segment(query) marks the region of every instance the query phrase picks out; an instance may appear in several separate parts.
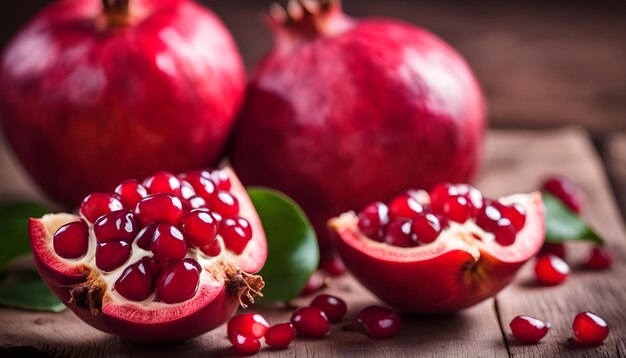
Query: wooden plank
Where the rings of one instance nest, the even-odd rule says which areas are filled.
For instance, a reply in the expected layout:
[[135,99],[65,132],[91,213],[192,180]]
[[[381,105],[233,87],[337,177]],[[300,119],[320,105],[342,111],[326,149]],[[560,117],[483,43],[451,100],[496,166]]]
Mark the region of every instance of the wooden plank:
[[[585,271],[580,265],[586,257],[588,246],[582,244],[568,245],[569,255],[568,260],[573,270],[570,278],[562,285],[555,287],[539,287],[534,284],[532,265],[526,265],[518,278],[517,283],[504,290],[497,298],[501,319],[507,333],[511,333],[507,324],[517,315],[526,314],[551,321],[552,329],[540,345],[520,345],[507,336],[512,355],[522,357],[587,356],[599,356],[614,357],[626,353],[626,309],[624,305],[626,290],[623,279],[626,275],[626,237],[622,219],[618,212],[599,158],[583,131],[566,130],[561,132],[545,134],[530,133],[522,134],[499,133],[488,141],[488,153],[482,178],[478,185],[488,194],[499,195],[509,191],[527,191],[537,187],[546,174],[563,174],[572,179],[582,190],[586,199],[584,215],[607,241],[608,246],[615,255],[616,262],[609,271],[595,272]],[[598,347],[576,348],[566,342],[572,335],[572,321],[577,312],[591,310],[606,319],[612,331],[604,345]]]

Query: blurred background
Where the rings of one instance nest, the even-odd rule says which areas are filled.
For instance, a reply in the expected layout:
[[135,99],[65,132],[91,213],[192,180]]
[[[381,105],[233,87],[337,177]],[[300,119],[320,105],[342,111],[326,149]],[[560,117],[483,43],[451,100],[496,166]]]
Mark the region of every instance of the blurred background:
[[[464,55],[474,70],[487,95],[490,111],[490,126],[494,128],[542,130],[577,124],[587,129],[613,181],[615,191],[621,198],[622,213],[626,213],[626,187],[622,183],[626,183],[626,84],[626,1],[482,1],[344,0],[345,12],[356,17],[375,16],[389,16],[405,20],[425,27],[442,37]],[[263,17],[271,1],[265,0],[201,0],[225,21],[234,35],[248,67],[261,58],[271,45],[271,35],[263,23]],[[10,36],[38,10],[52,0],[5,0],[0,3],[0,46],[4,47]],[[0,160],[8,160],[5,152]]]

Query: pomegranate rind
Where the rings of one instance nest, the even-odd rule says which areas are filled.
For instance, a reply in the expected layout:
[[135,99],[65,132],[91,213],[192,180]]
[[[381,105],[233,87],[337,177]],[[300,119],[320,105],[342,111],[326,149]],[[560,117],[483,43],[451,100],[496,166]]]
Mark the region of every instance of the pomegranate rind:
[[228,320],[235,312],[242,301],[228,285],[229,275],[242,271],[244,275],[259,272],[267,259],[267,246],[261,222],[242,184],[230,168],[220,169],[227,173],[231,182],[231,191],[240,202],[240,216],[246,218],[252,227],[253,235],[243,252],[238,256],[226,251],[221,261],[214,263],[209,270],[202,275],[198,291],[191,299],[178,304],[169,305],[161,302],[154,302],[139,304],[125,301],[120,305],[120,299],[105,294],[102,300],[100,311],[97,315],[87,309],[79,307],[72,299],[71,288],[87,281],[92,268],[78,260],[63,259],[54,253],[52,245],[53,236],[57,229],[66,223],[79,220],[78,216],[67,214],[49,214],[39,219],[31,218],[29,224],[30,242],[37,269],[49,288],[82,320],[96,328],[132,341],[150,343],[173,342],[195,337],[219,326]]
[[512,281],[520,267],[537,253],[543,244],[545,235],[544,220],[544,210],[540,193],[520,194],[501,199],[505,202],[516,202],[523,206],[526,211],[526,225],[517,235],[515,244],[507,247],[500,247],[494,243],[488,244],[473,238],[472,233],[459,230],[453,231],[450,236],[431,244],[410,248],[400,248],[374,241],[359,232],[354,213],[347,213],[330,221],[328,226],[336,233],[339,252],[346,266],[358,281],[383,301],[403,312],[428,313],[443,313],[457,311],[471,306],[495,295]]

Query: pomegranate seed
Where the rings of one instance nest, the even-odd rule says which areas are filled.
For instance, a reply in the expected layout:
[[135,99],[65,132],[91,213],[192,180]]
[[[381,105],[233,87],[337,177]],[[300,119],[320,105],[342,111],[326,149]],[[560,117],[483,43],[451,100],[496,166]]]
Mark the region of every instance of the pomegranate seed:
[[212,180],[204,176],[198,172],[194,172],[196,173],[191,173],[183,179],[183,182],[189,184],[194,190],[196,194],[204,199],[205,201],[210,202],[215,195],[217,190],[215,185]]
[[233,195],[228,192],[220,191],[214,196],[209,201],[210,208],[220,214],[221,216],[226,218],[236,216],[239,212],[239,204],[237,199]]
[[339,298],[327,294],[323,294],[318,296],[311,302],[310,306],[317,307],[325,313],[327,317],[330,322],[338,322],[343,318],[347,311],[347,307],[345,302]]
[[263,337],[269,329],[269,325],[266,319],[261,314],[249,313],[247,314],[242,314],[234,316],[228,321],[227,330],[228,335],[237,334],[250,338],[254,338],[259,339]]
[[148,196],[140,201],[137,205],[135,211],[135,215],[143,226],[153,223],[168,223],[174,225],[178,225],[183,215],[182,203],[179,198],[171,195],[162,193]]
[[154,233],[158,225],[158,224],[154,223],[148,225],[139,232],[136,237],[137,246],[145,250],[150,250],[151,245],[153,240]]
[[232,334],[234,335],[229,335],[229,340],[233,346],[236,351],[241,354],[248,355],[253,354],[259,351],[261,344],[259,340],[257,339],[246,337],[242,335],[236,334]]
[[388,209],[386,205],[380,202],[375,202],[364,208],[358,215],[358,227],[361,232],[372,239],[380,241],[383,227],[389,222]]
[[357,317],[358,321],[363,327],[368,335],[373,338],[386,338],[394,336],[398,333],[401,323],[401,318],[397,313],[384,307],[378,306],[369,306],[362,310]]
[[301,290],[300,296],[307,296],[312,294],[324,288],[325,284],[324,277],[318,272],[320,271],[315,271],[310,277],[302,291]]
[[163,267],[160,263],[158,263],[154,257],[144,257],[142,260],[146,266],[150,271],[152,273],[153,277],[158,277]]
[[53,240],[53,246],[55,251],[60,257],[68,259],[76,259],[81,257],[88,251],[89,235],[89,230],[87,224],[81,220],[80,221],[72,222],[64,225],[59,228],[54,235]]
[[322,270],[324,270],[329,276],[334,277],[338,277],[342,275],[346,272],[346,268],[342,260],[335,254],[331,259],[325,260],[321,265]]
[[402,194],[391,201],[388,206],[390,218],[412,218],[418,214],[423,212],[424,208],[418,202],[415,198],[408,194]]
[[173,174],[168,172],[162,171],[163,172],[158,172],[144,180],[143,185],[146,189],[149,194],[166,193],[171,194],[175,196],[181,196],[181,183],[177,177]]
[[245,248],[252,237],[252,228],[246,219],[237,217],[238,218],[229,218],[224,220],[219,227],[219,232],[223,239],[226,248],[239,255]]
[[508,218],[501,218],[492,229],[493,235],[494,233],[496,243],[502,246],[509,246],[515,243],[516,235],[517,233],[513,225]]
[[392,221],[386,226],[385,230],[385,234],[383,238],[383,242],[393,246],[402,247],[412,247],[416,245],[415,237],[411,231],[411,221],[407,219],[400,218]]
[[559,257],[552,254],[545,254],[538,257],[535,266],[535,271],[538,282],[544,285],[557,285],[563,282],[569,274],[570,270],[566,262],[559,258]]
[[221,247],[219,241],[215,240],[213,241],[207,245],[200,247],[201,251],[208,256],[214,257],[219,255],[221,251]]
[[564,260],[566,259],[566,249],[563,243],[544,243],[539,253],[540,254],[546,254],[548,253],[553,254]]
[[126,180],[117,186],[114,191],[120,196],[122,204],[126,208],[130,209],[134,209],[137,203],[142,199],[148,195],[146,188],[141,185],[137,180]]
[[589,258],[585,264],[585,267],[592,270],[604,270],[610,268],[613,262],[613,257],[610,251],[603,247],[594,247],[591,252],[591,254]]
[[96,266],[103,271],[108,272],[112,271],[120,267],[128,261],[131,253],[131,245],[124,241],[109,241],[107,242],[102,242],[97,244],[95,254]]
[[486,231],[491,232],[503,216],[500,210],[500,206],[496,203],[486,198],[481,209],[477,211],[476,220],[476,224],[481,228]]
[[416,240],[420,243],[424,243],[425,244],[434,242],[442,231],[442,227],[440,221],[436,215],[430,214],[419,214],[413,221],[411,225],[411,229],[412,233],[416,236]]
[[202,269],[198,262],[190,257],[181,261],[176,262],[165,267],[161,272],[156,282],[155,289],[155,293],[160,301],[170,304],[183,302],[193,297],[196,293],[198,289],[200,276]]
[[183,234],[175,227],[169,224],[158,224],[155,230],[151,246],[151,250],[153,253],[156,260],[160,263],[167,263],[181,260],[186,256],[187,250],[187,246],[185,242]]
[[190,209],[194,209],[205,208],[207,207],[207,204],[205,200],[201,197],[197,196],[194,196],[190,198],[189,197],[188,201]]
[[224,191],[230,191],[231,187],[231,183],[227,173],[221,170],[214,170],[210,175],[210,179],[214,182],[219,190]]
[[560,200],[575,213],[581,213],[582,205],[577,188],[570,180],[564,177],[554,177],[544,181],[542,188],[556,197]]
[[141,301],[147,298],[152,293],[153,287],[153,275],[145,260],[142,259],[126,268],[116,282],[114,288],[119,294],[127,299],[134,301]]
[[442,212],[445,204],[450,197],[450,190],[452,187],[452,185],[448,183],[442,183],[437,185],[430,191],[431,205],[434,212]]
[[306,337],[316,337],[314,338],[324,337],[329,331],[329,322],[325,313],[317,307],[306,307],[298,309],[294,312],[291,318],[291,323],[299,336]]
[[460,223],[464,223],[468,219],[471,217],[473,208],[469,202],[465,197],[459,196],[455,196],[448,199],[445,203],[443,207],[443,212],[449,219]]
[[133,214],[130,210],[125,209],[112,212],[101,216],[94,224],[94,233],[98,242],[119,241],[124,241],[131,244],[138,231],[138,227]]
[[283,323],[277,324],[269,328],[265,334],[265,343],[271,347],[280,349],[288,347],[292,341],[295,335],[296,331],[291,323],[287,322],[288,323]]
[[472,216],[475,216],[477,211],[481,209],[483,204],[484,199],[481,192],[473,186],[468,184],[459,184],[453,187],[456,192],[456,195],[460,196],[465,198],[473,209]]
[[520,205],[516,203],[509,205],[505,205],[498,202],[498,208],[502,215],[504,217],[510,220],[514,227],[517,232],[521,231],[525,224],[526,216],[525,209]]
[[573,326],[574,335],[579,342],[586,344],[597,345],[603,343],[609,333],[609,328],[604,319],[593,313],[588,311],[579,313],[574,319]]
[[542,321],[538,319],[528,316],[522,315],[515,317],[510,323],[510,327],[513,335],[520,343],[535,343],[542,339],[548,332],[551,327],[550,323]]
[[217,234],[218,224],[214,217],[206,210],[202,209],[197,209],[191,211],[182,221],[182,230],[188,243],[198,247],[205,246],[212,242],[216,238]]
[[193,187],[189,182],[185,181],[181,181],[180,196],[179,198],[184,199],[183,201],[184,201],[196,196],[196,193]]
[[94,223],[100,216],[110,213],[110,212],[123,209],[123,206],[116,194],[110,193],[95,193],[87,196],[83,201],[80,208],[80,214],[86,218],[90,223]]

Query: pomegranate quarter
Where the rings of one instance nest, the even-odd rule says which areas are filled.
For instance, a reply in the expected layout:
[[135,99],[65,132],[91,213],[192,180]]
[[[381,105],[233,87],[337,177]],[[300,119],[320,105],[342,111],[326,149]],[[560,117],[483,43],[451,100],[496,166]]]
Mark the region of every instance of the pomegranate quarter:
[[[466,308],[493,296],[511,282],[519,268],[539,251],[544,242],[544,207],[539,193],[517,194],[495,200],[486,199],[476,188],[466,184],[438,184],[429,194],[424,191],[412,191],[408,193],[419,205],[412,205],[418,210],[404,211],[407,217],[390,216],[391,210],[382,202],[365,207],[361,213],[348,212],[329,221],[329,226],[338,236],[338,248],[346,266],[361,283],[383,301],[401,311],[426,313],[451,312]],[[395,199],[390,202],[394,205],[399,201]]]
[[147,342],[173,342],[195,337],[221,325],[241,306],[253,301],[264,285],[262,277],[254,275],[265,264],[267,249],[264,232],[257,214],[245,190],[233,172],[229,168],[213,171],[200,170],[176,176],[161,171],[142,183],[127,181],[118,186],[115,192],[91,194],[84,199],[78,214],[49,214],[39,219],[31,219],[29,226],[31,245],[38,271],[51,290],[82,320],[96,328],[132,341]]

